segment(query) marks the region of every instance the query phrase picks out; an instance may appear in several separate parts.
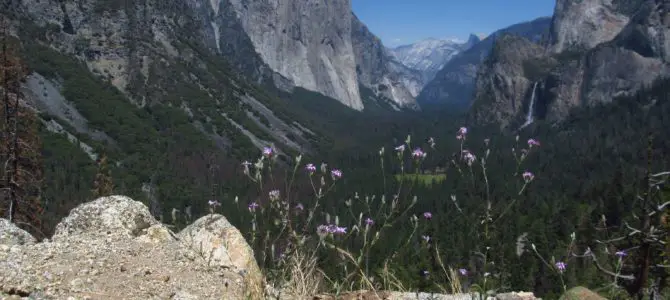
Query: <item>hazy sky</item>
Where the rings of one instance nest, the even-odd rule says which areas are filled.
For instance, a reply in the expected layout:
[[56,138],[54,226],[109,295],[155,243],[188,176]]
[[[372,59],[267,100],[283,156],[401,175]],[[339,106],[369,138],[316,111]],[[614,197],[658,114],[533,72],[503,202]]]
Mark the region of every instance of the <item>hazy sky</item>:
[[381,38],[385,45],[392,46],[407,44],[430,37],[437,38],[456,38],[464,40],[472,33],[482,34],[486,35],[513,24],[531,20],[539,17],[552,15],[556,0],[352,0],[353,11],[368,27],[374,34]]

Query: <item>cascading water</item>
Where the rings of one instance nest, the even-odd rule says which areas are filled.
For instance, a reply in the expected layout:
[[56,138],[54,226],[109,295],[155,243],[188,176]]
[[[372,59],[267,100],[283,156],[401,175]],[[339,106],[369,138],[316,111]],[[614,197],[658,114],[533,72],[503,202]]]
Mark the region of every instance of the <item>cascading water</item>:
[[525,127],[531,124],[534,120],[533,118],[534,106],[536,99],[536,90],[538,82],[535,82],[533,86],[532,92],[527,114],[525,123],[520,127],[520,129]]

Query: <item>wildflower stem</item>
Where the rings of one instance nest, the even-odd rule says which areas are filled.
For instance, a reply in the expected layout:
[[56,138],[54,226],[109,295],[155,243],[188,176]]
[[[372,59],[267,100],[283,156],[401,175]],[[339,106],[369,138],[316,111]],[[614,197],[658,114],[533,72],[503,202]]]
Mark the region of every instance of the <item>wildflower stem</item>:
[[383,183],[383,190],[385,194],[387,187],[385,171],[384,158],[384,156],[380,156],[380,162],[382,175]]
[[488,203],[489,201],[489,204],[491,200],[490,197],[490,187],[487,172],[486,164],[486,160],[488,156],[488,150],[487,153],[486,157],[481,160],[481,164],[483,175],[483,177],[485,181],[486,197]]

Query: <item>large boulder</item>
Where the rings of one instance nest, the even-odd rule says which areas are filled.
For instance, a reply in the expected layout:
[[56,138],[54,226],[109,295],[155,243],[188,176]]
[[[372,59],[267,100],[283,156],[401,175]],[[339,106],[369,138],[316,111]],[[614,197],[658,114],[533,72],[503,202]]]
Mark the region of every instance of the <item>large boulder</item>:
[[65,218],[57,225],[53,239],[56,240],[65,237],[83,234],[89,236],[106,236],[112,234],[127,237],[135,237],[139,236],[152,226],[159,223],[151,214],[146,206],[142,203],[125,196],[115,196],[102,197],[90,202],[82,204],[70,211],[69,215]]
[[230,269],[242,274],[252,282],[259,284],[252,287],[262,291],[262,279],[263,277],[255,259],[253,251],[239,230],[229,223],[227,219],[223,216],[218,214],[210,214],[199,219],[179,232],[178,236],[180,240],[193,249],[206,261],[209,266]]
[[[153,218],[144,204],[124,196],[111,196],[101,198],[81,205],[73,210],[57,227],[56,233],[51,241],[47,240],[39,243],[16,243],[10,247],[0,244],[0,298],[11,295],[36,299],[225,299],[259,299],[262,295],[249,287],[260,285],[241,272],[213,266],[203,259],[198,249],[192,248],[193,244],[177,239],[175,234]],[[231,257],[237,257],[237,250],[249,246],[236,238],[235,248],[231,248]],[[16,230],[2,230],[7,227],[0,222],[0,237]],[[223,256],[229,255],[219,249],[218,255]],[[225,234],[220,243],[227,244]]]

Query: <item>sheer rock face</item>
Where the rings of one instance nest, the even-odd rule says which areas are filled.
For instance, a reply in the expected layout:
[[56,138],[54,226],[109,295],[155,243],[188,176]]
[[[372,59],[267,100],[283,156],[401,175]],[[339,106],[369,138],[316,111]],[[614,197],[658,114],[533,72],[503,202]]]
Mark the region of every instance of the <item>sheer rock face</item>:
[[376,94],[387,98],[400,107],[414,107],[420,79],[410,75],[405,75],[394,67],[394,62],[391,55],[387,53],[380,40],[369,31],[351,11],[351,1],[323,2],[319,1],[297,0],[282,1],[276,0],[248,1],[228,0],[242,27],[253,44],[256,51],[270,68],[290,81],[291,85],[297,86],[329,96],[356,110],[363,110],[363,104],[359,90],[359,83],[370,89]]
[[[572,49],[590,49],[601,43],[611,40],[618,34],[629,21],[629,17],[617,8],[616,0],[557,0],[551,25],[552,43],[551,50],[557,53]],[[627,0],[633,2],[637,0]]]
[[391,53],[385,48],[380,39],[372,34],[369,30],[356,16],[352,16],[352,37],[353,47],[356,59],[356,69],[359,82],[366,87],[372,90],[376,95],[385,97],[402,107],[416,108],[417,106],[415,99],[422,85],[422,82],[420,73],[405,67],[395,59]]
[[524,68],[524,61],[529,59],[542,57],[544,49],[540,46],[522,37],[511,35],[505,35],[498,39],[490,55],[478,71],[475,92],[475,105],[471,113],[478,123],[496,122],[505,127],[512,117],[524,111],[525,99],[531,97],[534,82],[529,79],[528,69]]
[[[140,108],[161,105],[191,106],[196,101],[221,104],[225,101],[246,103],[253,107],[246,112],[255,111],[269,120],[272,128],[260,126],[263,131],[276,138],[278,145],[306,152],[310,151],[310,142],[303,138],[302,130],[291,125],[294,120],[279,119],[271,108],[265,107],[258,90],[248,88],[253,83],[266,87],[273,85],[288,92],[295,87],[290,80],[270,68],[256,50],[229,1],[225,0],[196,0],[132,1],[127,6],[123,1],[91,0],[53,2],[37,0],[12,0],[0,9],[0,15],[9,19],[15,32],[20,32],[20,39],[35,39],[66,57],[84,63],[93,75],[109,82]],[[69,112],[64,114],[62,110],[71,105],[65,97],[54,98],[60,92],[55,75],[32,73],[26,85],[26,94],[41,110],[65,120],[70,119]],[[86,126],[86,119],[76,117],[71,123],[80,133],[90,134],[96,140],[103,139],[113,142],[104,134]],[[232,138],[219,127],[216,134],[207,133],[223,150],[231,148]],[[233,125],[243,134],[249,137],[256,146],[260,148],[271,142],[259,138],[242,126]],[[207,118],[221,117],[220,113],[210,110]],[[185,97],[176,95],[189,93],[198,92],[198,97]],[[197,120],[194,124],[199,131],[205,131],[202,126],[198,127]],[[42,89],[56,86],[47,93]]]
[[359,89],[359,74],[363,85],[370,88],[383,84],[396,88],[378,92],[400,106],[413,106],[417,83],[393,69],[392,60],[384,51],[379,52],[380,42],[352,13],[350,0],[327,2],[307,0],[269,0],[255,1],[233,0],[199,0],[185,1],[169,0],[157,2],[134,2],[131,6],[100,0],[65,1],[61,5],[46,1],[31,0],[15,1],[8,9],[9,14],[32,20],[39,25],[59,26],[64,34],[54,35],[53,44],[58,51],[83,57],[92,71],[110,75],[115,86],[123,92],[132,91],[138,104],[143,104],[146,93],[138,85],[145,81],[153,60],[161,58],[168,60],[175,57],[191,61],[197,66],[207,62],[196,62],[202,52],[216,53],[247,78],[259,84],[271,84],[282,90],[290,91],[297,86],[329,96],[354,109],[363,110],[363,104]]
[[254,45],[256,50],[267,64],[275,71],[292,81],[295,85],[330,96],[355,109],[360,110],[364,107],[359,94],[356,72],[356,63],[351,38],[351,1],[338,1],[332,2],[297,0],[284,1],[276,0],[248,1],[230,0],[231,4],[241,22],[242,26]]
[[589,48],[585,51],[564,50],[562,57],[570,57],[560,61],[558,67],[552,70],[544,80],[546,90],[545,97],[541,102],[545,103],[546,109],[545,118],[551,121],[562,120],[572,107],[612,102],[616,97],[632,95],[642,87],[650,85],[655,79],[668,74],[668,56],[670,45],[666,38],[670,33],[666,19],[668,14],[663,4],[658,1],[647,1],[641,5],[639,1],[611,3],[611,9],[623,16],[630,15],[625,26],[617,30],[617,35],[611,36],[613,26],[601,28],[602,33],[586,32],[584,36],[599,36],[603,38],[596,46],[591,43],[581,45]]
[[[579,1],[558,0],[552,25],[552,33],[546,50],[540,57],[532,56],[516,62],[527,71],[523,76],[527,82],[538,82],[537,97],[533,112],[533,117],[553,122],[561,121],[569,114],[572,108],[613,102],[618,97],[632,95],[655,80],[670,74],[669,56],[670,52],[670,0],[624,1],[589,0]],[[512,120],[521,120],[529,107],[529,95],[531,88],[527,86],[525,95],[515,95],[507,92],[509,85],[497,84],[487,72],[480,72],[476,93],[479,104],[473,112],[479,122],[500,122],[504,126],[511,123],[519,127],[520,123]],[[497,72],[498,82],[521,82],[519,73],[510,68],[508,72]],[[499,62],[489,60],[482,68],[494,70]],[[512,104],[501,107],[490,103],[521,103],[523,110]],[[509,51],[514,51],[518,45],[509,44]],[[496,116],[491,121],[481,116]],[[481,101],[482,96],[488,97],[490,101]],[[507,97],[511,95],[515,98],[513,102]]]

